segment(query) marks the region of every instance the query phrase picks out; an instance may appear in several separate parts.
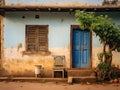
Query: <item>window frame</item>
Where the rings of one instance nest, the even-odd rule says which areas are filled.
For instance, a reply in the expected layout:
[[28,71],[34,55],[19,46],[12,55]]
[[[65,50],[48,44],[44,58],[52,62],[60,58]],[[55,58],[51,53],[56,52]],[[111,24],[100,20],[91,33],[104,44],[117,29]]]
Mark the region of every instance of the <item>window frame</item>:
[[[26,25],[25,30],[25,50],[24,54],[42,54],[46,55],[50,54],[49,50],[48,49],[48,31],[49,25]],[[36,48],[38,49],[32,51],[28,50],[28,44],[29,46],[28,37],[29,39],[28,35],[30,35],[26,32],[28,32],[27,29],[28,31],[30,27],[31,27],[35,28],[35,32],[36,38],[34,39],[38,39],[34,41],[38,41],[34,44],[36,44]],[[45,31],[44,32],[40,31],[40,32],[45,33],[44,35],[40,34],[43,36],[45,35],[45,41],[43,40],[45,43],[45,45],[43,47],[45,47],[47,49],[43,50],[39,50],[41,46],[42,48],[42,46],[40,43],[40,36],[39,32],[40,28],[45,28]],[[45,48],[43,48],[43,49],[44,49]]]

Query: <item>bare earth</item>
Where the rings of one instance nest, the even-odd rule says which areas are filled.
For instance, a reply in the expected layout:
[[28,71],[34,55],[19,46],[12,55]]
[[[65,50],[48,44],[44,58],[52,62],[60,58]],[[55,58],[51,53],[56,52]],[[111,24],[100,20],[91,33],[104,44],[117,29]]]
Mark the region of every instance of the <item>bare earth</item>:
[[64,83],[58,83],[52,82],[42,83],[36,82],[38,83],[34,82],[0,82],[0,90],[120,90],[120,83],[114,84],[89,84],[91,85],[85,84],[75,84],[71,85]]

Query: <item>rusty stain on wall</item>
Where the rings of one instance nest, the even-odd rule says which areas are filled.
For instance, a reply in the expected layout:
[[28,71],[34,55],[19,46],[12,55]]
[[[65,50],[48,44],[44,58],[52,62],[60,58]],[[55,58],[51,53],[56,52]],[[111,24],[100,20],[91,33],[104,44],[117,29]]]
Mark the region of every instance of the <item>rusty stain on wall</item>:
[[3,50],[5,51],[5,57],[3,61],[3,67],[6,72],[7,72],[6,75],[4,73],[3,75],[7,76],[5,75],[21,76],[34,76],[35,67],[33,66],[38,65],[42,65],[44,77],[51,77],[52,75],[52,71],[54,59],[54,57],[52,56],[57,55],[64,55],[66,59],[65,58],[66,62],[66,66],[64,67],[69,68],[70,63],[69,59],[70,61],[69,54],[70,54],[68,48],[50,48],[51,53],[52,54],[47,56],[37,55],[39,54],[35,55],[23,55],[22,57],[22,52],[26,49],[22,48],[19,48],[19,51],[18,48],[7,48]]
[[17,50],[18,52],[21,47],[22,49],[22,43],[19,43],[17,47]]
[[[7,76],[11,75],[16,76],[34,76],[35,67],[33,66],[38,65],[42,65],[42,71],[43,69],[42,73],[44,77],[51,77],[52,75],[52,71],[54,59],[54,57],[52,56],[57,55],[64,55],[65,57],[65,66],[66,68],[70,68],[70,48],[68,44],[68,47],[64,48],[50,48],[51,53],[52,54],[47,56],[37,55],[26,55],[22,56],[22,52],[24,51],[24,48],[20,48],[17,52],[18,48],[7,48],[3,51],[5,51],[5,59],[3,61],[3,71],[4,71],[2,75],[5,76],[3,75]],[[97,54],[102,51],[102,48],[100,47],[94,47],[92,51],[92,68],[95,68],[99,63],[100,62],[97,57]],[[118,57],[119,55],[119,53],[115,52],[113,52],[114,56],[113,54],[113,62],[111,62],[117,66],[119,66],[120,65]]]
[[[93,56],[92,61],[92,66],[93,68],[97,67],[97,66],[100,62],[98,59],[97,54],[101,52],[102,52],[103,48],[102,50],[102,47],[95,47],[93,48],[92,49],[92,58]],[[116,67],[120,66],[120,61],[118,57],[120,56],[120,52],[115,52],[115,51],[112,53],[113,55],[112,59],[113,57],[112,64],[116,66],[114,67]]]

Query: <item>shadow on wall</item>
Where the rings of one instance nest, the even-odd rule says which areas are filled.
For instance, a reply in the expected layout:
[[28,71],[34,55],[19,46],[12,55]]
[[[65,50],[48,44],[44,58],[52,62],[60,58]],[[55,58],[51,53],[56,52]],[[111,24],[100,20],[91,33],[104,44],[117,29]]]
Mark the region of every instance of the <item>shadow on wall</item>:
[[35,65],[42,65],[42,72],[41,70],[42,77],[51,77],[52,75],[52,65],[53,67],[52,63],[53,65],[53,60],[17,60],[11,59],[13,60],[5,60],[3,64],[2,68],[0,68],[0,76],[25,76],[29,77],[30,76],[34,77],[35,75]]
[[8,70],[6,70],[2,67],[0,67],[0,76],[5,76],[10,74],[6,71]]
[[28,76],[33,77],[34,76],[34,72],[30,70],[26,70],[24,71],[26,72],[22,73],[18,71],[18,72],[11,71],[11,73],[10,73],[6,70],[3,68],[1,68],[0,71],[0,76],[4,77],[4,76],[9,78],[10,77],[15,77],[19,76],[17,77],[22,76],[20,77]]

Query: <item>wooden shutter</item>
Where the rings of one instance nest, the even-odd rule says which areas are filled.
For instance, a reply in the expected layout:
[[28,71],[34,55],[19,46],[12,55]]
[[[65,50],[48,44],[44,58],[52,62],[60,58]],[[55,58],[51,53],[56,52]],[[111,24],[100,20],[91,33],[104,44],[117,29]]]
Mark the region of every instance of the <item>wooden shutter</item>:
[[45,26],[39,26],[38,29],[38,51],[46,51],[44,52],[48,51],[48,26],[47,25]]
[[29,51],[43,52],[47,52],[48,50],[48,25],[27,25],[26,28],[26,50]]
[[37,46],[36,42],[37,38],[36,27],[34,26],[27,26],[26,33],[26,50],[29,51],[36,51],[37,50]]

